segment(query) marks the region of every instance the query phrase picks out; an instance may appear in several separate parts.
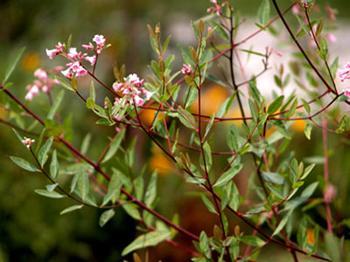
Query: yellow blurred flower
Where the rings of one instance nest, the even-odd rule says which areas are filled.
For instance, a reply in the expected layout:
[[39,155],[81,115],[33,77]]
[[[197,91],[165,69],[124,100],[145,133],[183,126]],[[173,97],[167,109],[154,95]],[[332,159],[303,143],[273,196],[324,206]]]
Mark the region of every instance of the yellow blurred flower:
[[158,148],[160,147],[154,146],[152,148],[152,156],[150,162],[150,166],[153,170],[157,170],[158,173],[162,175],[164,175],[168,174],[172,171],[174,170],[174,166],[170,159]]
[[[156,110],[147,109],[143,109],[140,113],[140,118],[143,124],[147,126],[150,126],[154,120],[154,119],[156,116]],[[160,112],[158,114],[158,119],[163,119],[164,117],[164,113]],[[157,105],[153,105],[153,107],[157,107]]]
[[[214,85],[209,88],[210,89],[203,91],[201,99],[202,99],[201,103],[202,107],[201,110],[203,115],[212,115],[216,113],[219,109],[220,107],[227,98],[229,94],[227,90],[223,87],[218,85]],[[192,104],[191,109],[193,112],[198,113],[198,101],[196,101]]]
[[314,230],[312,229],[307,229],[307,233],[306,240],[308,244],[313,246],[315,243],[315,237]]
[[0,106],[0,119],[5,120],[7,117],[8,113],[6,109],[4,107]]
[[298,120],[294,121],[291,127],[294,131],[299,132],[304,132],[304,129],[306,125],[306,121],[304,120]]
[[28,52],[30,53],[25,54],[25,56],[23,57],[21,65],[24,70],[27,71],[31,72],[38,68],[40,64],[40,58],[38,54],[33,52]]

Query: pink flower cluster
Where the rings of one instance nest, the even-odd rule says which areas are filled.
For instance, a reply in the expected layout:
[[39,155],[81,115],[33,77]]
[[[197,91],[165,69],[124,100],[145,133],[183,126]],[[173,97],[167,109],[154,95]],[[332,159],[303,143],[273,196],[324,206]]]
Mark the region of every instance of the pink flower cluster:
[[131,74],[124,78],[124,82],[115,82],[113,85],[113,90],[117,93],[122,95],[121,99],[120,97],[115,99],[115,103],[124,103],[132,105],[135,103],[135,105],[140,106],[144,105],[145,102],[151,98],[152,94],[152,93],[147,90],[143,87],[144,83],[144,79],[140,79],[136,74]]
[[346,80],[350,79],[350,63],[346,63],[344,67],[345,68],[340,69],[338,72],[339,77],[342,82]]
[[192,66],[189,64],[183,64],[181,71],[182,74],[185,75],[191,75],[193,73]]
[[214,5],[206,10],[208,11],[206,12],[211,13],[216,13],[219,17],[222,13],[222,5],[218,4],[217,0],[210,0],[210,2]]
[[27,91],[25,98],[25,99],[30,101],[42,91],[42,92],[47,93],[49,93],[53,86],[58,84],[60,83],[57,79],[53,79],[49,77],[47,72],[43,69],[39,68],[34,73],[35,78],[36,76],[36,80],[31,84],[26,87]]
[[30,138],[24,137],[24,139],[22,139],[22,141],[23,145],[24,145],[29,149],[35,141],[35,140]]
[[67,68],[61,71],[64,76],[70,79],[74,77],[79,77],[84,76],[88,74],[88,72],[82,64],[84,61],[88,62],[91,66],[95,66],[97,59],[97,57],[102,51],[106,46],[106,38],[102,35],[95,35],[92,40],[93,43],[89,42],[88,44],[83,44],[82,47],[85,51],[85,52],[78,51],[77,48],[73,47],[69,48],[67,51],[64,45],[59,42],[54,49],[46,49],[46,53],[49,58],[52,59],[59,55],[66,57],[70,62],[66,64]]

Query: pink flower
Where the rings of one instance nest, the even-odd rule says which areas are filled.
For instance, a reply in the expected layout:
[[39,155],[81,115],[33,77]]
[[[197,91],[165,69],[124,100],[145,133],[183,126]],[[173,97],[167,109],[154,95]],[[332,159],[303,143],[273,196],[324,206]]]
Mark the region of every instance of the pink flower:
[[28,91],[25,97],[25,100],[32,101],[33,98],[39,94],[39,87],[36,85],[28,85],[27,88]]
[[29,149],[31,146],[35,141],[35,140],[30,138],[24,137],[24,139],[22,141],[23,144]]
[[55,47],[54,49],[46,49],[46,53],[49,58],[49,59],[53,59],[54,58],[58,55],[64,52],[64,46],[63,44],[59,42]]
[[93,66],[94,66],[96,62],[96,55],[92,56],[87,56],[83,58],[90,63],[92,67]]
[[292,8],[292,12],[295,16],[296,15],[300,14],[300,8],[299,4],[294,4]]
[[324,194],[324,202],[329,204],[330,203],[333,201],[336,196],[337,192],[336,193],[336,189],[332,184],[328,184],[325,189]]
[[87,70],[82,67],[80,67],[76,70],[75,71],[75,76],[78,77],[84,76],[88,74]]
[[106,39],[105,38],[103,35],[95,35],[93,38],[93,42],[94,42],[99,46],[104,47]]
[[137,87],[139,87],[143,86],[144,82],[144,80],[139,78],[136,74],[131,74],[124,79],[125,81],[134,85]]
[[346,89],[345,88],[343,95],[344,93],[344,97],[345,96],[349,98],[350,98],[350,88]]
[[122,96],[121,98],[116,98],[115,100],[115,104],[125,105],[127,104],[131,105],[135,103],[136,106],[140,106],[144,105],[145,102],[150,99],[153,94],[147,90],[143,87],[144,83],[144,79],[140,79],[137,75],[138,74],[131,74],[124,78],[124,82],[115,82],[113,85],[113,89],[115,92],[119,92]]
[[345,80],[350,79],[350,63],[348,63],[343,67],[345,68],[340,69],[338,73],[339,75],[340,80],[343,82]]
[[94,48],[94,46],[90,41],[89,44],[83,44],[82,47],[87,51],[92,51]]
[[71,79],[73,76],[73,74],[70,68],[65,69],[67,70],[62,70],[61,72],[66,78]]
[[334,43],[338,40],[337,39],[335,35],[331,33],[328,33],[326,36],[329,42]]
[[115,92],[119,92],[122,88],[124,85],[124,83],[116,82],[113,84],[113,89]]
[[79,55],[77,51],[77,48],[71,48],[70,47],[69,52],[67,55],[69,58],[74,59],[74,60],[79,58]]
[[191,65],[187,64],[183,64],[181,71],[183,75],[191,75],[193,73]]
[[206,10],[208,11],[206,12],[211,13],[215,13],[220,16],[222,13],[222,6],[216,2],[218,1],[216,0],[210,0],[210,2],[214,5]]
[[46,71],[40,68],[39,68],[34,72],[34,76],[38,78],[39,79],[44,81],[48,79],[48,76]]
[[140,106],[144,105],[145,101],[145,100],[138,96],[135,96],[134,99],[136,106]]

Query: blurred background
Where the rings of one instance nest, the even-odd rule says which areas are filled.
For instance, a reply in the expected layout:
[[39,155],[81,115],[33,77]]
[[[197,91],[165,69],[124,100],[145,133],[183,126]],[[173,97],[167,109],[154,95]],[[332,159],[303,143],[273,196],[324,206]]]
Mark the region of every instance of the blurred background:
[[[23,99],[25,92],[25,86],[32,81],[32,74],[37,67],[53,66],[45,55],[45,48],[51,48],[59,41],[64,41],[72,33],[74,43],[88,42],[94,34],[103,34],[112,45],[103,56],[104,61],[98,69],[98,74],[108,81],[112,82],[112,66],[118,64],[126,64],[129,72],[145,72],[149,61],[152,57],[146,25],[160,22],[164,36],[171,33],[173,42],[171,46],[172,50],[192,43],[193,39],[190,22],[204,16],[210,0],[166,0],[53,0],[49,1],[33,0],[0,0],[0,24],[0,73],[1,77],[18,48],[26,45],[26,52],[11,80],[14,84],[13,89]],[[121,261],[120,251],[136,236],[135,223],[120,210],[115,218],[102,228],[98,226],[99,211],[87,208],[64,216],[59,216],[59,212],[70,204],[69,200],[53,201],[36,195],[33,190],[44,186],[46,182],[43,177],[30,175],[21,171],[9,161],[8,155],[14,155],[23,150],[10,129],[0,126],[0,261]],[[206,214],[195,198],[188,197],[186,201],[181,201],[182,180],[171,174],[173,168],[166,158],[154,148],[148,148],[152,154],[151,165],[161,173],[160,186],[160,196],[167,192],[174,192],[171,199],[163,198],[160,202],[159,210],[170,217],[177,209],[183,217],[182,224],[196,232],[201,228],[198,223]],[[337,152],[331,151],[333,179],[341,179],[342,188],[338,188],[337,208],[344,207],[350,193],[348,189],[350,181],[345,175],[349,175],[350,166],[347,160],[350,156],[348,144],[342,143],[337,148]],[[91,130],[92,119],[89,112],[78,102],[68,99],[69,111],[74,112],[73,139],[77,140],[88,132],[94,133],[97,145],[100,138],[109,135],[108,131]],[[322,151],[322,144],[306,141],[303,134],[304,122],[296,122],[293,128],[297,134],[294,145],[303,145],[293,148],[299,160],[306,156],[319,156]],[[339,11],[340,28],[341,36],[346,36],[350,7],[349,0],[336,0],[329,3]],[[165,244],[153,251],[155,257],[164,261],[187,261],[185,254],[177,254]],[[234,2],[244,15],[254,18],[258,4],[259,0],[238,0]],[[225,90],[214,85],[206,94],[206,101],[222,102],[226,96]],[[38,112],[46,112],[43,108],[47,101],[37,100],[35,107]],[[322,176],[322,165],[318,165],[314,177]],[[338,137],[331,137],[330,145],[339,145]],[[349,211],[342,210],[338,216],[350,216]],[[349,43],[343,41],[338,44],[347,47]],[[207,109],[209,113],[216,110],[215,106]],[[0,110],[0,118],[7,116]],[[317,130],[313,135],[320,136]],[[275,258],[280,253],[274,252]],[[321,4],[327,1],[316,1]],[[290,1],[280,1],[286,4]],[[181,65],[181,59],[176,64]],[[216,218],[209,217],[207,221]],[[99,151],[98,145],[94,150]]]

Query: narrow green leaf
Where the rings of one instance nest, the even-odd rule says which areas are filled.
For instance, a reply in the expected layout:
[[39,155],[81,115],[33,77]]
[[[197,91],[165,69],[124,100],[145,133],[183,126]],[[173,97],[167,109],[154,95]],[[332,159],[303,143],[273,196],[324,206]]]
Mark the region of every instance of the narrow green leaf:
[[146,247],[155,246],[160,243],[169,238],[170,236],[170,232],[168,231],[152,231],[154,232],[147,233],[138,237],[122,251],[122,256],[124,256],[136,250],[141,249]]
[[157,188],[157,174],[154,172],[151,176],[150,180],[148,184],[147,190],[145,193],[145,204],[150,207],[152,207],[152,203],[153,205],[155,198],[156,200]]
[[230,169],[223,173],[220,177],[216,182],[214,185],[214,187],[219,187],[224,185],[233,179],[240,171],[243,167],[243,166],[239,161],[235,161],[231,167],[230,168]]
[[18,139],[23,146],[23,141],[22,143],[23,138],[17,131],[16,129],[12,128],[12,130],[15,134]]
[[306,178],[311,172],[316,165],[317,164],[312,164],[310,165],[309,166],[305,168],[303,175],[301,176],[301,180],[307,179]]
[[202,194],[200,195],[203,202],[209,211],[215,214],[217,214],[217,212],[215,208],[213,203],[208,199],[206,195]]
[[195,129],[197,128],[196,121],[192,114],[186,110],[181,107],[179,107],[178,110],[178,117],[181,123],[185,126],[191,129]]
[[256,236],[251,235],[249,236],[243,236],[241,239],[242,242],[246,244],[251,246],[260,247],[264,246],[266,242],[260,238]]
[[304,189],[301,195],[301,198],[305,199],[309,199],[315,191],[316,190],[319,183],[320,182],[314,182]]
[[10,77],[16,67],[22,56],[25,50],[25,47],[24,47],[19,50],[17,55],[16,56],[12,61],[13,61],[9,66],[5,74],[5,76],[2,82],[2,84],[5,84]]
[[80,150],[83,155],[85,155],[87,152],[89,148],[91,140],[91,135],[89,132],[84,138],[81,146],[81,150]]
[[113,209],[109,209],[109,210],[103,212],[100,217],[99,222],[100,227],[102,227],[115,215],[115,211]]
[[54,191],[50,191],[52,192],[46,190],[40,189],[38,189],[34,191],[36,193],[42,196],[46,196],[45,197],[57,199],[64,198],[65,196]]
[[106,205],[109,201],[113,201],[111,202],[113,203],[118,200],[118,199],[120,195],[120,190],[123,184],[122,181],[117,174],[118,173],[113,173],[110,181],[108,187],[108,191],[106,195],[104,196],[102,206]]
[[263,172],[262,175],[264,180],[266,181],[274,184],[283,185],[284,181],[285,181],[284,177],[277,173],[269,172]]
[[59,107],[63,100],[65,92],[63,91],[65,90],[61,90],[58,94],[59,95],[55,96],[54,102],[47,116],[47,119],[52,120],[53,120],[54,117]]
[[10,156],[10,159],[18,166],[27,171],[32,172],[40,172],[40,170],[34,165],[19,157],[14,156]]
[[90,184],[89,177],[88,173],[81,173],[79,176],[77,183],[78,188],[81,195],[82,200],[84,201],[86,200],[89,193],[90,188]]
[[263,25],[265,25],[268,21],[270,17],[270,10],[271,12],[270,1],[268,0],[262,0],[260,6],[258,10],[258,14],[257,15],[259,19],[259,22]]
[[60,212],[60,215],[63,215],[77,210],[82,208],[84,205],[74,205],[65,209]]
[[50,175],[52,179],[55,179],[57,177],[59,170],[59,165],[57,157],[57,153],[56,150],[54,150],[52,156],[50,166]]
[[292,212],[288,212],[282,219],[273,233],[272,237],[273,236],[274,236],[278,234],[279,234],[280,231],[284,228],[288,221],[289,217],[291,213]]
[[304,131],[305,137],[309,140],[311,139],[311,135],[312,129],[313,128],[312,124],[308,123],[307,124],[304,129]]
[[206,167],[207,170],[210,171],[212,164],[212,155],[210,146],[208,142],[203,143],[204,155]]
[[38,160],[42,168],[44,166],[48,158],[48,154],[51,148],[53,142],[53,138],[51,136],[44,144],[39,151],[38,156]]
[[125,135],[125,129],[122,129],[116,136],[111,143],[111,144],[102,162],[103,163],[104,163],[111,159],[115,154],[118,150]]
[[46,190],[50,192],[54,191],[55,189],[58,185],[58,183],[54,183],[56,184],[52,184],[46,185]]
[[141,216],[139,210],[138,210],[136,205],[132,203],[127,203],[122,205],[123,209],[127,212],[126,213],[136,220],[140,220],[141,218]]
[[281,106],[283,102],[284,98],[284,96],[280,96],[274,100],[268,108],[268,114],[272,114],[276,112]]

